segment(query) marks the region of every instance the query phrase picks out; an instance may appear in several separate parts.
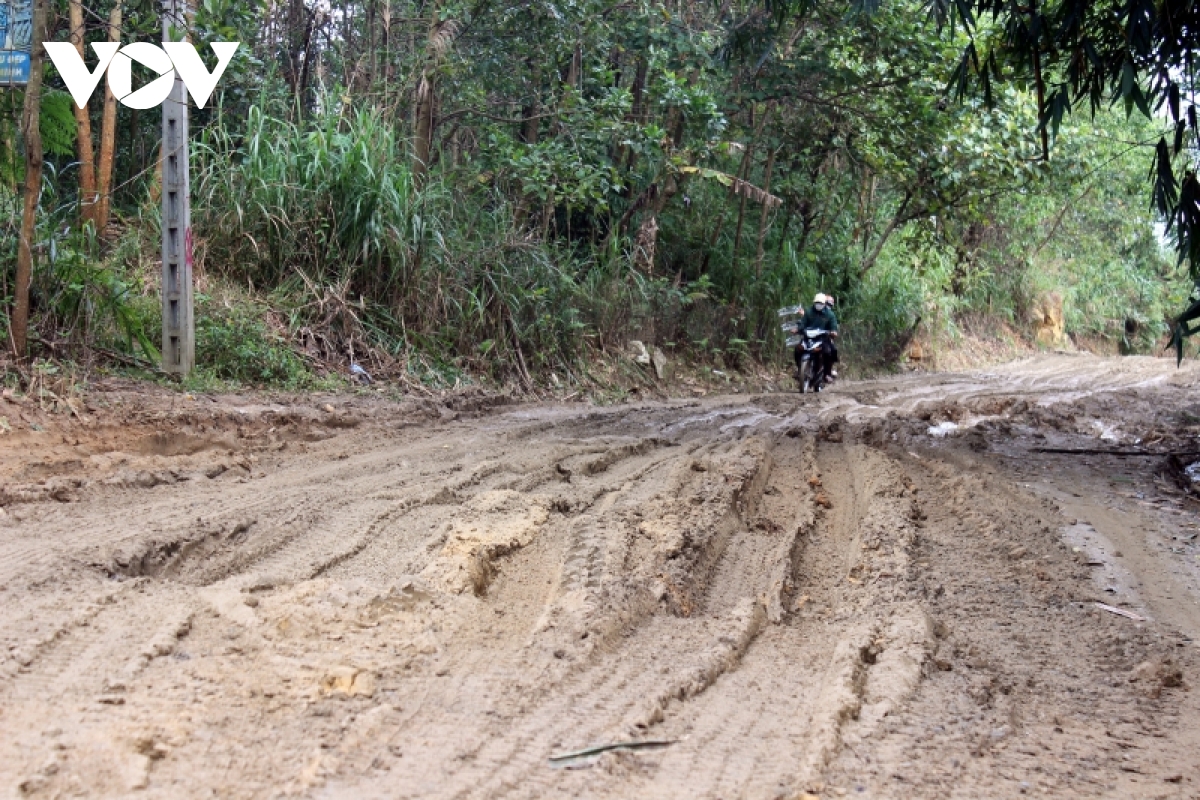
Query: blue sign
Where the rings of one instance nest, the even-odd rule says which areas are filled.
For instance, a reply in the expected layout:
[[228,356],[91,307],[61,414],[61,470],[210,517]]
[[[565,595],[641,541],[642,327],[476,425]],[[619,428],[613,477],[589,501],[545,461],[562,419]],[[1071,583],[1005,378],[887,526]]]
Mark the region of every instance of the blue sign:
[[14,86],[27,84],[30,76],[30,53],[11,50],[0,50],[0,85]]
[[26,85],[30,75],[30,58],[32,46],[32,0],[0,0],[0,86]]

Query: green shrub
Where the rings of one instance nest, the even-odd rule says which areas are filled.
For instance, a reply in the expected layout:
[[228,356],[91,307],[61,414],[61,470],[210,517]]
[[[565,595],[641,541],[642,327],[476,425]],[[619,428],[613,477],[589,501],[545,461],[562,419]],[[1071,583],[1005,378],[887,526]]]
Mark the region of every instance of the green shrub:
[[265,310],[247,301],[218,302],[204,295],[197,298],[196,313],[196,355],[198,371],[218,380],[258,386],[267,385],[300,388],[312,383],[313,377],[303,360],[290,348],[286,339],[266,324]]

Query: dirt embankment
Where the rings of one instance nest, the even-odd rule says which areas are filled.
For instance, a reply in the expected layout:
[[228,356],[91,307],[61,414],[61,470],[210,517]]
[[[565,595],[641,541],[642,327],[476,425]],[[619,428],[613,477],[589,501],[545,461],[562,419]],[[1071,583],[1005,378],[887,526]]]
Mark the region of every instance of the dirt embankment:
[[[333,397],[302,405],[238,398],[160,400],[140,407],[115,392],[48,430],[0,438],[0,674],[0,790],[13,796],[318,797],[1193,797],[1200,789],[1200,715],[1195,696],[1200,615],[1196,506],[1165,457],[1046,451],[1189,451],[1200,407],[1192,398],[1200,369],[1174,370],[1160,360],[1057,356],[977,372],[848,384],[818,398],[779,394],[596,408],[574,405],[491,406],[482,398],[447,406]],[[551,762],[549,758],[595,744],[661,742]]]

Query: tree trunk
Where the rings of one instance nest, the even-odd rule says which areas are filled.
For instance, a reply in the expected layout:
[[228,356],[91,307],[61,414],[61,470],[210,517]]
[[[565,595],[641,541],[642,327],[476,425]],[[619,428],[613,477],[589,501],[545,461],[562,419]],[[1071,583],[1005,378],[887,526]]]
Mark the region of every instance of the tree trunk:
[[[676,105],[670,108],[667,115],[666,129],[671,139],[673,146],[677,149],[682,147],[685,130],[685,122],[686,116],[682,106]],[[687,80],[688,87],[694,87],[698,82],[699,77],[696,70],[690,70]]]
[[540,115],[541,111],[540,102],[541,74],[540,67],[532,58],[526,62],[530,69],[530,79],[529,86],[530,98],[523,108],[523,121],[520,134],[520,141],[526,144],[535,145],[539,142],[540,128]]
[[636,63],[636,69],[634,81],[631,91],[632,102],[631,111],[631,119],[636,122],[646,122],[645,95],[645,89],[648,76],[648,60],[644,57],[639,57]]
[[867,253],[871,238],[874,232],[875,224],[875,207],[874,203],[877,183],[877,177],[868,169],[864,175],[859,194],[859,209],[856,226],[856,237],[861,235],[863,255]]
[[886,228],[880,236],[874,248],[861,264],[858,276],[863,277],[873,266],[889,238],[900,225],[908,221],[912,216],[906,216],[906,211],[912,197],[910,192],[906,192],[904,199]]
[[33,257],[33,245],[36,229],[36,214],[42,182],[43,155],[40,131],[40,108],[46,22],[46,0],[34,0],[32,24],[32,48],[29,80],[25,93],[22,120],[26,167],[21,230],[18,246],[14,303],[10,329],[11,343],[15,358],[22,359],[26,357],[30,303],[29,298]]
[[123,184],[136,179],[144,168],[144,151],[139,133],[139,109],[131,109],[128,119],[128,144],[129,148],[128,173]]
[[302,110],[306,109],[307,88],[310,82],[311,73],[313,64],[312,49],[312,38],[316,21],[316,13],[306,8],[307,14],[307,20],[304,32],[302,49],[303,57],[303,63],[298,84],[296,90],[297,109]]
[[[0,154],[5,155],[4,162],[0,163],[0,175],[4,176],[4,187],[13,194],[17,194],[17,142],[16,133],[11,126],[6,125],[0,129]],[[0,285],[0,295],[7,295],[4,285]],[[16,110],[17,103],[13,103],[12,109]]]
[[388,105],[389,89],[391,74],[390,36],[391,18],[391,0],[384,0],[381,29],[381,48],[383,52],[382,68],[383,76],[383,93],[380,107],[386,109]]
[[[736,272],[742,235],[744,227],[744,222],[748,199],[747,195],[743,193],[740,197],[731,260],[731,268]],[[743,173],[740,177],[744,181],[750,181],[750,166],[755,148],[761,132],[761,123],[760,123],[754,139],[747,147],[746,154],[743,164]]]
[[424,184],[429,162],[433,127],[434,107],[436,100],[434,84],[427,71],[422,74],[417,90],[414,126],[414,157],[412,167],[414,184],[419,188]]
[[151,182],[149,192],[152,204],[158,204],[161,198],[161,194],[163,170],[163,161],[164,155],[163,142],[160,141],[160,145],[157,149],[156,164],[153,180]]
[[[301,0],[287,0],[287,6],[284,36],[286,40],[286,57],[284,65],[284,77],[292,93],[293,101],[298,112],[304,111],[312,67],[312,39],[317,19],[317,12],[311,9]],[[345,28],[344,33],[344,51],[347,55],[353,52],[353,39],[350,35],[353,19],[347,8],[343,7]],[[355,88],[356,69],[345,84],[352,92]]]
[[1045,23],[1040,17],[1036,0],[1030,3],[1030,29],[1037,32],[1033,45],[1032,56],[1035,83],[1043,161],[1049,161],[1048,126],[1045,103],[1045,84],[1041,61],[1041,40]]
[[[111,205],[111,198],[117,115],[117,101],[107,81],[104,81],[104,98],[98,175],[97,179],[98,201],[96,206],[95,221],[98,234],[102,236],[108,224]],[[121,1],[117,0],[110,14],[108,37],[109,42],[118,42],[120,38],[120,30],[122,22],[122,12]]]
[[670,175],[660,185],[654,184],[656,189],[647,202],[647,212],[639,226],[635,239],[634,264],[649,275],[653,275],[659,229],[657,217],[664,209],[667,203],[679,191],[679,183]]
[[[540,116],[541,112],[540,101],[541,75],[540,66],[532,59],[528,59],[526,64],[530,67],[531,73],[529,88],[530,92],[530,98],[528,102],[523,108],[522,113],[523,121],[521,127],[519,138],[522,143],[532,146],[538,143],[540,135]],[[523,191],[515,203],[514,214],[515,223],[518,228],[523,228],[528,219],[529,211],[530,196]]]
[[740,199],[731,258],[731,267],[735,273],[739,258],[740,245],[744,228],[744,222],[748,199],[747,195],[743,194]]
[[565,79],[566,86],[574,90],[578,89],[582,67],[582,43],[577,41]]
[[[711,258],[726,221],[726,216],[724,212],[714,228],[703,258],[700,269],[700,274],[707,274]],[[743,158],[738,170],[737,177],[742,180],[748,179],[749,164],[753,153],[753,142],[749,142],[743,153]],[[729,192],[730,197],[734,195],[734,187],[731,186]],[[741,208],[744,208],[744,199]]]
[[[79,159],[79,194],[81,221],[94,223],[97,198],[96,193],[96,177],[89,109],[86,105],[82,108],[74,107],[77,124],[77,143]],[[81,58],[85,58],[85,25],[82,0],[71,0],[69,10],[70,38]]]
[[781,257],[786,244],[792,220],[795,215],[795,211],[792,205],[788,204],[785,208],[783,223],[776,252],[776,259]]
[[[454,20],[441,20],[430,27],[426,42],[425,63],[417,89],[414,125],[414,156],[412,168],[414,184],[418,189],[423,185],[430,163],[438,100],[435,71],[438,64],[451,46],[459,30],[459,23]],[[436,4],[433,9],[433,17],[438,17]]]
[[[301,67],[300,61],[303,49],[304,33],[307,23],[307,10],[301,0],[289,0],[287,8],[287,17],[285,27],[285,34],[287,42],[287,58],[285,66],[285,77],[293,94],[297,94],[299,90]],[[349,39],[345,37],[348,44]]]
[[[764,202],[761,209],[757,242],[757,249],[755,271],[756,277],[761,276],[764,257],[764,251],[769,215],[769,204]],[[776,148],[771,148],[765,169],[763,192],[770,194],[772,176],[776,154]]]
[[[631,91],[632,103],[629,118],[633,123],[645,123],[645,88],[648,75],[648,61],[643,57],[639,57],[636,62],[636,69]],[[619,166],[623,166],[626,171],[632,170],[636,163],[636,156],[633,148],[626,147],[620,156]]]
[[[750,181],[750,166],[752,162],[752,155],[760,140],[767,120],[773,109],[774,105],[771,101],[759,116],[757,122],[753,121],[754,106],[751,107],[751,120],[754,126],[753,140],[748,144],[745,158],[743,162],[743,173],[740,177],[744,181]],[[748,198],[747,194],[742,194],[738,213],[737,222],[731,261],[731,268],[736,272]]]
[[377,5],[376,0],[368,0],[366,10],[366,21],[368,56],[367,65],[368,75],[365,82],[367,91],[372,91],[378,74],[378,55],[376,22],[377,18]]

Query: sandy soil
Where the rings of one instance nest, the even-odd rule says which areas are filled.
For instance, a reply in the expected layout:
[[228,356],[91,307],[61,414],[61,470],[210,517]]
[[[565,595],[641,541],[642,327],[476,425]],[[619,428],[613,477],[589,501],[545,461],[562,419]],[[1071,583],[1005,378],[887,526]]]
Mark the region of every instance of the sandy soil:
[[[21,397],[0,399],[0,537],[0,797],[189,797],[1002,798],[1190,798],[1200,796],[1200,517],[1178,468],[1200,457],[1200,367],[1154,359],[1045,356],[980,371],[844,384],[820,397],[776,394],[623,405],[507,405],[479,396],[392,404],[366,395],[280,401],[262,397],[189,397],[116,384],[62,415],[48,416]],[[657,741],[658,745],[552,760],[590,745]],[[1044,451],[1117,450],[1125,455]]]

